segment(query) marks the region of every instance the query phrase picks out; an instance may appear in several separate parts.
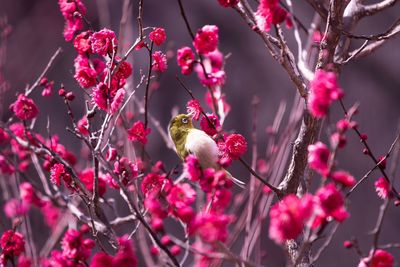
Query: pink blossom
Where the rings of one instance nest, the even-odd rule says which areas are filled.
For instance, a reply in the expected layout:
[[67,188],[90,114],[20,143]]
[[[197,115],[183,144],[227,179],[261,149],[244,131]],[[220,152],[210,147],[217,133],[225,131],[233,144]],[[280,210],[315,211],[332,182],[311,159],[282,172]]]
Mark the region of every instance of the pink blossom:
[[92,69],[89,64],[89,61],[87,57],[82,55],[78,55],[75,59],[74,61],[75,73],[74,77],[77,81],[81,87],[86,88],[92,87],[92,86],[96,85],[96,80],[97,74],[96,70]]
[[[132,162],[126,157],[121,157],[119,160],[114,163],[114,173],[119,175],[121,180],[122,184],[127,185],[135,178],[137,177],[139,170],[139,165]],[[110,180],[114,181],[113,179]]]
[[[117,72],[116,71],[115,76],[121,79],[125,79],[129,78],[132,74],[132,66],[129,62],[125,61],[120,61],[119,64],[119,66]],[[118,57],[117,57],[118,60],[121,60]]]
[[42,200],[35,191],[35,190],[31,184],[27,182],[24,182],[20,184],[19,189],[20,193],[20,197],[22,200],[24,202],[29,205],[32,204],[37,206],[41,206],[43,202],[42,201]]
[[15,256],[18,256],[25,251],[25,244],[24,237],[21,233],[17,232],[15,232],[12,230],[6,230],[2,235],[0,239],[0,246],[2,250],[2,252],[0,256],[0,266],[5,266],[7,265],[7,261]]
[[[223,68],[223,57],[222,53],[218,50],[213,50],[215,51],[211,52],[204,56],[203,60],[204,70],[202,65],[198,64],[195,69],[196,72],[200,81],[203,85],[212,87],[216,86],[220,86],[224,84],[226,76],[225,71],[221,68]],[[206,76],[205,74],[206,71]]]
[[[219,119],[215,114],[206,114],[207,118],[206,117],[202,117],[200,124],[201,129],[209,135],[212,136],[218,133],[219,130],[221,126]],[[212,125],[210,123],[211,121]]]
[[393,255],[386,251],[385,250],[377,249],[374,253],[372,258],[369,262],[369,257],[363,258],[358,265],[358,267],[393,267],[394,265],[394,259]]
[[137,141],[144,145],[147,143],[147,135],[149,135],[151,131],[151,129],[149,128],[145,128],[145,126],[143,122],[141,121],[136,121],[131,128],[127,130],[128,134],[128,139],[130,140]]
[[[78,174],[79,178],[86,187],[88,191],[93,192],[94,184],[94,169],[92,168],[86,168]],[[105,179],[103,174],[102,173],[98,173],[98,193],[101,198],[105,193],[107,188],[106,187],[106,179]]]
[[[66,41],[70,41],[74,38],[75,33],[83,28],[83,22],[81,16],[86,14],[86,8],[80,0],[73,1],[65,0],[60,0],[58,1],[60,9],[60,10],[66,21],[64,30],[63,34]],[[81,15],[75,15],[75,12],[79,13]]]
[[156,71],[162,72],[166,71],[167,67],[167,59],[165,54],[164,54],[160,51],[157,51],[152,54],[153,62],[152,69]]
[[377,179],[374,184],[375,185],[375,189],[377,193],[377,194],[381,199],[385,199],[389,197],[390,195],[391,188],[390,183],[384,178],[386,177],[381,177]]
[[123,267],[121,266],[137,267],[137,260],[132,242],[131,241],[126,234],[125,236],[118,238],[119,247],[118,251],[114,257],[114,266],[118,266]]
[[90,38],[92,34],[93,33],[89,31],[85,31],[83,32],[82,32],[75,37],[73,44],[78,53],[82,54],[89,53],[89,55],[92,51],[91,50],[91,42]]
[[196,215],[194,220],[189,227],[189,234],[191,235],[196,234],[201,238],[203,242],[208,243],[214,243],[218,241],[225,242],[228,236],[228,226],[232,219],[231,217],[224,214],[218,214],[201,212]]
[[109,147],[109,149],[107,151],[106,156],[106,160],[109,161],[114,161],[117,157],[118,153],[117,149],[113,148],[114,147]]
[[111,103],[110,108],[110,112],[113,114],[118,111],[124,99],[125,93],[126,93],[124,89],[122,88],[120,88],[116,93],[116,94],[112,102]]
[[200,104],[198,100],[194,99],[192,100],[190,100],[187,104],[187,113],[192,115],[192,119],[198,121],[202,113],[202,109]]
[[40,208],[42,213],[44,217],[45,222],[50,228],[54,229],[59,221],[61,213],[58,207],[57,207],[53,204],[51,200],[45,200],[44,202],[43,200]]
[[0,169],[1,173],[6,174],[13,174],[15,171],[15,167],[2,155],[0,155]]
[[151,40],[158,46],[162,45],[165,41],[166,40],[166,36],[165,29],[161,28],[156,28],[151,32],[150,32],[149,36],[150,40]]
[[311,82],[310,87],[310,94],[308,100],[308,107],[311,113],[314,117],[321,118],[325,117],[327,114],[330,106],[334,100],[337,100],[343,97],[343,91],[339,86],[337,82],[336,74],[332,72],[327,72],[323,70],[316,70],[314,78]]
[[61,242],[62,255],[66,260],[78,262],[79,261],[84,261],[90,257],[91,251],[94,246],[94,241],[90,239],[84,239],[82,232],[74,229],[69,229],[65,234]]
[[244,154],[247,149],[247,142],[245,138],[242,135],[238,134],[231,134],[226,138],[225,143],[226,147],[225,147],[227,152],[228,152],[230,158],[234,159],[238,159],[239,158]]
[[270,218],[269,237],[274,240],[278,244],[282,244],[284,241],[297,238],[303,229],[305,224],[310,217],[312,213],[313,209],[313,203],[311,195],[307,195],[300,199],[293,195],[288,195],[273,206],[271,207],[270,214]]
[[332,180],[343,185],[347,187],[351,187],[355,185],[356,181],[354,177],[349,173],[345,171],[341,170],[337,171],[335,171],[331,176]]
[[218,0],[219,4],[224,7],[232,7],[236,6],[239,2],[239,0]]
[[101,30],[92,34],[91,38],[90,36],[91,45],[93,53],[98,54],[102,56],[106,56],[109,52],[110,55],[113,51],[113,45],[117,45],[118,43],[115,33],[111,30],[105,28]]
[[344,206],[344,198],[342,194],[341,194],[333,183],[331,183],[319,189],[316,194],[316,201],[318,202],[318,206],[320,210],[320,214],[323,218],[327,218],[332,217],[339,222],[342,222],[349,217],[349,215]]
[[283,22],[284,22],[287,17],[287,13],[284,9],[280,7],[279,2],[278,0],[261,0],[256,13],[256,18],[258,27],[263,31],[269,32],[268,31],[270,30],[271,24],[279,24]]
[[111,267],[115,266],[113,264],[114,260],[113,257],[103,252],[97,252],[93,257],[90,264],[90,267]]
[[9,200],[8,200],[4,206],[4,212],[7,217],[11,219],[19,216],[23,216],[28,213],[29,208],[28,204],[18,199],[13,198]]
[[197,31],[193,44],[197,51],[201,54],[206,54],[213,51],[217,49],[218,43],[218,27],[214,25],[206,25]]
[[141,184],[141,189],[144,195],[147,196],[150,194],[156,194],[162,191],[169,191],[171,187],[172,184],[170,180],[163,175],[161,175],[153,173],[148,173],[144,178]]
[[19,94],[17,99],[10,107],[17,117],[22,120],[29,120],[33,119],[37,116],[39,111],[34,101],[23,94]]
[[89,134],[89,124],[86,116],[82,117],[77,123],[77,128],[80,133],[85,136],[88,136]]
[[18,259],[18,267],[29,267],[33,266],[32,264],[32,260],[28,257],[26,255],[22,254]]
[[65,40],[68,42],[72,41],[74,36],[76,33],[77,32],[83,28],[83,21],[80,17],[76,16],[75,16],[70,19],[66,20],[63,33]]
[[101,82],[95,87],[97,88],[93,89],[92,96],[93,101],[99,109],[106,110],[107,112],[108,108],[109,94],[109,89],[106,84],[105,84]]
[[162,219],[166,218],[168,214],[168,211],[166,203],[161,201],[158,192],[154,192],[147,195],[144,201],[144,205],[145,207],[153,217],[159,218]]
[[232,192],[229,190],[224,188],[220,188],[211,193],[207,194],[207,202],[211,204],[211,210],[216,213],[223,213],[228,206],[230,205],[232,197]]
[[332,134],[330,138],[332,146],[335,147],[342,148],[346,146],[347,142],[347,140],[344,134],[337,132],[336,132]]
[[61,184],[61,180],[66,173],[64,165],[60,163],[56,163],[51,167],[50,174],[50,179],[52,183],[58,186],[62,185]]
[[308,146],[308,163],[310,167],[318,172],[322,175],[326,176],[329,172],[329,168],[328,163],[330,155],[330,152],[327,146],[321,142],[316,143]]
[[188,178],[192,181],[198,181],[202,176],[202,169],[198,160],[194,155],[191,154],[186,157],[184,165],[184,171],[185,173],[187,178]]
[[192,72],[194,63],[195,63],[195,56],[191,48],[189,47],[183,47],[177,50],[177,60],[178,64],[181,68],[181,70],[182,74],[187,75],[188,75]]
[[196,197],[196,193],[188,183],[180,183],[178,184],[173,186],[169,192],[169,193],[166,198],[168,202],[173,208],[178,210],[185,207],[189,206],[195,202]]
[[42,92],[42,96],[47,97],[47,96],[51,96],[52,94],[52,93],[54,86],[54,81],[49,81],[51,82],[48,82],[43,85],[44,87],[43,91]]
[[10,138],[8,134],[4,129],[0,128],[0,144],[2,144],[8,141],[9,141]]

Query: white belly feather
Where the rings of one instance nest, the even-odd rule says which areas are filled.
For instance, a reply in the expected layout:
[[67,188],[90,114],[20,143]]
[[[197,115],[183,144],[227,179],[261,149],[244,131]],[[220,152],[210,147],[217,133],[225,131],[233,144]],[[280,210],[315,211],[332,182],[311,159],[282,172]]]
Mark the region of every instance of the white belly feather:
[[218,158],[218,147],[214,140],[203,131],[196,129],[191,129],[188,134],[186,141],[185,148],[189,153],[195,155],[199,161],[200,164],[203,169],[212,167],[218,169],[219,169],[219,165],[217,164]]

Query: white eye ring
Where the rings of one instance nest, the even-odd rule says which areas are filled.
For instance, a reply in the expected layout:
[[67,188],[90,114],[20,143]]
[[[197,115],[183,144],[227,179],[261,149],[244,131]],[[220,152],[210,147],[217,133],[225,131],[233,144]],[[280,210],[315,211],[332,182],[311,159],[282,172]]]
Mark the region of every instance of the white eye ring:
[[183,124],[187,124],[188,123],[188,119],[186,118],[182,118],[181,120]]

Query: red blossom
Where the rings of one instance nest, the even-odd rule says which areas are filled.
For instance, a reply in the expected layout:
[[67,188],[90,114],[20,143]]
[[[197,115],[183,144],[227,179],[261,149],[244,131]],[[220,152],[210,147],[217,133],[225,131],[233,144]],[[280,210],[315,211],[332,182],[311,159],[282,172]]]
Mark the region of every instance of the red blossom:
[[322,175],[327,175],[329,170],[328,167],[328,161],[330,156],[330,152],[327,146],[321,142],[316,143],[308,146],[308,163],[310,167],[318,172]]
[[113,264],[114,260],[113,257],[103,252],[98,252],[100,253],[96,253],[93,257],[90,264],[90,267],[111,267],[115,266]]
[[[119,160],[114,163],[114,173],[120,176],[121,181],[124,185],[128,185],[133,179],[137,177],[139,170],[139,164],[131,162],[127,157],[121,157]],[[116,188],[120,188],[118,186],[114,184],[115,181],[111,178],[112,183],[112,187]]]
[[166,198],[170,205],[177,209],[184,208],[182,207],[188,206],[194,203],[196,198],[196,193],[188,183],[179,183],[171,188],[167,197],[168,198]]
[[10,107],[17,117],[22,120],[29,120],[33,119],[37,116],[39,111],[34,101],[23,94],[19,94],[17,99]]
[[83,239],[83,233],[77,230],[73,229],[69,229],[65,234],[61,242],[62,253],[62,257],[67,261],[77,262],[84,261],[90,257],[91,251],[94,246],[94,241],[90,239]]
[[369,260],[370,257],[363,258],[358,265],[358,267],[393,267],[394,265],[394,259],[393,255],[386,251],[385,250],[377,249],[374,253],[372,258],[373,259]]
[[157,51],[152,54],[153,62],[152,69],[156,71],[162,72],[166,71],[167,67],[167,59],[165,54],[164,54],[160,51]]
[[151,40],[158,46],[162,45],[165,41],[166,40],[166,36],[165,29],[161,28],[156,28],[151,32],[150,32],[149,36],[150,40]]
[[171,186],[171,181],[163,175],[158,174],[154,173],[148,173],[144,178],[141,184],[141,189],[144,195],[147,196],[151,194],[156,194],[162,191],[166,191],[167,192],[170,190]]
[[339,222],[342,222],[349,217],[349,215],[344,206],[344,198],[340,191],[336,187],[333,183],[331,183],[319,189],[316,194],[316,200],[318,203],[320,214],[323,218],[328,219],[332,217]]
[[276,243],[281,244],[287,240],[294,239],[300,234],[303,229],[305,224],[310,217],[312,213],[313,209],[313,203],[311,195],[307,195],[300,199],[294,195],[288,195],[280,201],[271,207],[270,214],[270,218],[269,237],[275,241]]
[[199,101],[195,99],[191,100],[187,103],[187,113],[191,115],[193,120],[199,120],[200,117],[202,113],[202,109]]
[[182,74],[187,75],[188,75],[192,72],[194,63],[195,63],[195,56],[191,48],[189,47],[183,47],[177,50],[177,60],[178,64],[181,68],[181,70]]
[[203,171],[202,173],[202,169],[198,160],[194,155],[191,154],[186,157],[184,165],[184,171],[185,173],[187,178],[188,178],[192,181],[197,181],[201,178]]
[[201,54],[206,54],[210,52],[212,52],[217,49],[218,43],[218,27],[214,25],[206,25],[197,31],[193,44],[197,51]]
[[44,200],[46,201],[42,201],[42,203],[40,207],[42,213],[44,217],[44,219],[46,223],[50,228],[55,229],[56,226],[59,221],[61,213],[58,207],[57,207],[53,204],[51,200]]
[[349,173],[345,171],[341,170],[337,171],[335,171],[331,176],[332,180],[343,185],[347,187],[351,187],[355,185],[356,183],[356,181],[354,177]]
[[201,212],[196,215],[194,220],[189,227],[189,234],[192,235],[197,234],[202,240],[202,241],[206,243],[225,242],[228,236],[228,226],[232,219],[231,217],[223,214],[218,214]]
[[219,130],[221,126],[218,116],[217,116],[214,114],[206,114],[207,118],[206,117],[202,117],[200,124],[201,129],[209,135],[212,136],[218,133],[218,129]]
[[120,108],[125,96],[126,91],[122,88],[120,88],[116,93],[116,94],[112,102],[111,101],[110,110],[111,114],[112,114],[116,113],[119,109]]
[[12,219],[13,218],[26,215],[29,209],[29,205],[25,202],[18,199],[13,198],[9,200],[8,200],[4,206],[4,213],[7,217]]
[[85,31],[83,32],[82,32],[75,37],[73,44],[78,53],[83,54],[87,53],[91,53],[91,42],[90,38],[92,34],[93,33],[89,31]]
[[29,205],[32,204],[37,206],[41,206],[43,202],[42,200],[35,191],[35,190],[31,184],[27,182],[23,182],[25,183],[21,183],[19,187],[20,195],[20,199],[21,197],[22,201]]
[[141,121],[136,121],[131,128],[127,130],[128,134],[128,139],[130,140],[137,141],[144,145],[147,143],[147,135],[149,135],[151,131],[151,129],[149,128],[145,128],[145,126],[143,122]]
[[239,2],[239,0],[218,0],[219,4],[224,7],[232,7],[236,6]]
[[239,158],[244,154],[247,149],[247,142],[246,140],[242,135],[238,134],[230,134],[226,139],[225,144],[225,148],[228,153],[230,158],[234,159],[238,159]]
[[61,184],[61,181],[63,177],[66,173],[64,165],[60,163],[56,163],[51,167],[50,174],[50,179],[52,183],[58,186],[62,185]]
[[3,234],[0,239],[0,246],[2,250],[2,252],[0,255],[0,266],[6,266],[8,260],[14,258],[12,257],[18,256],[25,251],[25,244],[24,237],[21,233],[17,232],[15,232],[12,230],[8,230],[3,233]]
[[[92,168],[88,168],[83,170],[83,171],[79,173],[79,178],[86,187],[88,191],[93,192],[94,184],[94,169]],[[101,198],[105,193],[107,188],[106,187],[106,179],[105,179],[103,174],[102,173],[98,173],[98,193]]]
[[343,91],[339,86],[337,82],[336,74],[332,72],[327,72],[323,70],[316,70],[314,78],[311,82],[310,87],[309,103],[308,107],[311,113],[314,117],[321,118],[325,117],[327,114],[330,106],[334,100],[337,100],[343,97]]
[[80,133],[85,136],[88,136],[89,134],[89,124],[86,116],[82,117],[77,123],[77,128]]
[[258,27],[262,30],[267,32],[270,30],[271,24],[279,24],[285,21],[288,15],[286,11],[282,8],[280,7],[279,2],[278,0],[261,0],[258,7],[256,14],[256,18]]
[[97,107],[103,110],[107,111],[109,103],[108,104],[109,98],[109,89],[105,83],[100,82],[93,91],[92,94],[92,98]]
[[[211,87],[224,85],[226,76],[223,67],[223,62],[224,58],[221,52],[217,49],[204,56],[203,61],[203,66],[199,64],[196,66],[195,70],[201,83],[206,86],[211,86]],[[208,73],[206,76],[204,72]],[[204,65],[205,69],[202,69]]]
[[82,55],[78,55],[75,59],[74,64],[75,69],[75,73],[74,77],[77,81],[81,87],[86,88],[92,87],[92,86],[96,85],[96,78],[98,74],[95,70],[90,67],[88,58]]
[[132,242],[131,241],[128,237],[129,236],[125,235],[119,238],[118,239],[119,247],[118,251],[114,257],[114,266],[123,267],[137,267],[137,260]]
[[105,56],[109,53],[111,54],[113,51],[113,45],[117,45],[118,43],[116,36],[114,32],[114,31],[105,28],[101,30],[92,34],[90,38],[91,44],[91,46],[93,53]]
[[390,183],[384,178],[386,177],[381,177],[377,179],[374,184],[375,185],[375,189],[377,193],[377,194],[381,199],[385,199],[389,197],[390,195],[391,188],[390,187]]
[[[125,61],[120,61],[118,69],[116,73],[115,72],[115,76],[121,79],[125,79],[129,78],[132,74],[132,66],[129,62]],[[119,60],[120,60],[118,57],[116,58]]]

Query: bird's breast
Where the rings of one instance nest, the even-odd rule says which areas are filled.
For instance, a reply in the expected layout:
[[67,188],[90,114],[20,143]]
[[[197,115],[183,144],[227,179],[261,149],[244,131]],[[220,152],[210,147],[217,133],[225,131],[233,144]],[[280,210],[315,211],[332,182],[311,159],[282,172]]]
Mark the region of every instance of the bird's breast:
[[212,167],[215,168],[219,168],[217,163],[218,159],[218,147],[214,140],[204,132],[200,130],[196,129],[191,129],[188,134],[186,140],[185,149],[191,154],[195,155],[199,161],[200,164],[203,169]]

